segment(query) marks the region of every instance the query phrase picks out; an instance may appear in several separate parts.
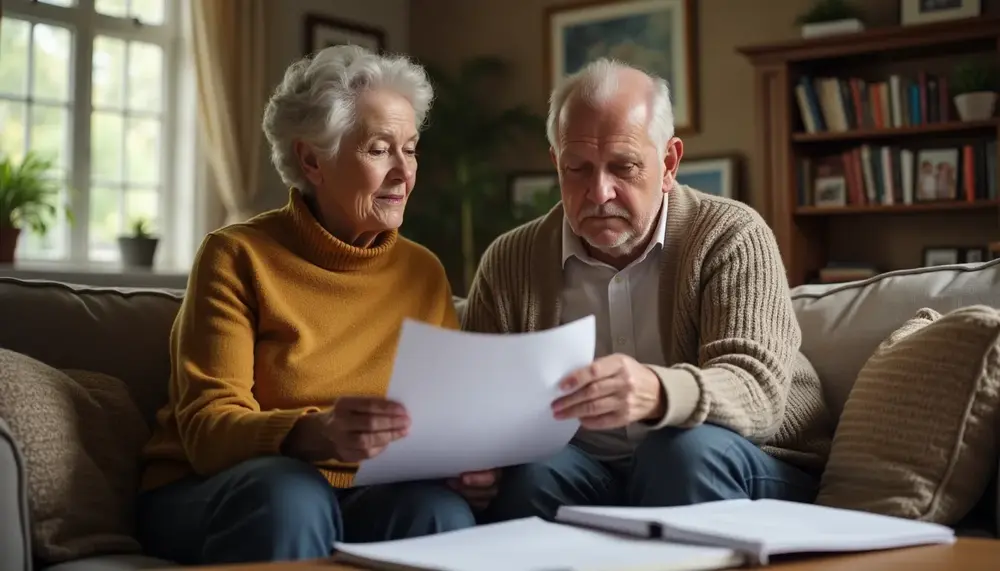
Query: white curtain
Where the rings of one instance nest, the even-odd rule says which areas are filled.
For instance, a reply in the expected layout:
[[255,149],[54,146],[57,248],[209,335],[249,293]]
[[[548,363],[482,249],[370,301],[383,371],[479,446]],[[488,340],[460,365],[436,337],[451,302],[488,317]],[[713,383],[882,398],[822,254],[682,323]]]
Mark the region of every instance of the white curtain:
[[226,223],[241,222],[254,215],[254,199],[259,187],[260,157],[262,143],[261,118],[266,99],[264,72],[265,46],[265,0],[188,0],[191,15],[193,51],[196,70],[199,124],[206,143],[206,157],[210,173],[210,181],[226,211]]

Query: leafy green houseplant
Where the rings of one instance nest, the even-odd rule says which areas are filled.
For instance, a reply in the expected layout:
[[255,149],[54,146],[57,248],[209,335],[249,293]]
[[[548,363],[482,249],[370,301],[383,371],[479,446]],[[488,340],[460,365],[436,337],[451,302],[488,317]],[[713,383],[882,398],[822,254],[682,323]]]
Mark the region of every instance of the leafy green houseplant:
[[951,89],[957,112],[962,121],[973,121],[986,120],[993,117],[996,107],[997,91],[1000,87],[1000,77],[995,66],[987,63],[969,60],[956,66],[951,83]]
[[802,36],[808,38],[835,34],[855,32],[863,30],[863,25],[860,11],[848,0],[817,0],[809,10],[798,17],[795,22],[802,27]]
[[42,236],[47,233],[53,221],[57,219],[60,210],[59,199],[62,185],[52,173],[54,169],[53,161],[29,151],[19,163],[9,156],[0,157],[0,263],[13,263],[19,237],[23,230],[30,230]]
[[419,144],[420,166],[419,194],[408,207],[402,233],[435,251],[448,269],[456,289],[469,287],[482,251],[494,237],[519,222],[507,195],[503,172],[499,165],[503,152],[521,145],[524,137],[530,142],[544,144],[544,119],[522,105],[505,107],[497,105],[498,91],[509,82],[510,69],[505,61],[490,55],[466,60],[455,73],[448,73],[434,65],[425,65],[435,89],[435,102]]
[[128,267],[134,267],[149,268],[153,266],[159,241],[158,237],[154,236],[150,229],[150,222],[144,218],[137,218],[131,222],[131,234],[118,237],[118,242],[122,263]]

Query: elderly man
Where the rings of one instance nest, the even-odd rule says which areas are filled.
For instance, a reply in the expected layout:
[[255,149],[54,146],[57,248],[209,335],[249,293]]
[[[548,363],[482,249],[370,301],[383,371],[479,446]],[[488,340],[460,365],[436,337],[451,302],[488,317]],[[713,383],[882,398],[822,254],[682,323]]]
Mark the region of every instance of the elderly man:
[[556,418],[579,418],[582,428],[568,448],[544,462],[514,467],[499,475],[499,489],[487,512],[488,519],[499,520],[536,515],[550,518],[562,504],[664,506],[734,498],[777,498],[812,501],[832,434],[816,373],[798,352],[800,332],[791,306],[784,269],[772,232],[755,211],[739,202],[705,194],[674,182],[684,147],[675,135],[667,82],[615,62],[600,59],[568,79],[552,94],[547,127],[552,159],[558,171],[562,201],[550,213],[498,237],[485,254],[470,293],[463,325],[466,330],[495,333],[526,332],[554,327],[591,314],[596,316],[597,354],[592,364],[567,376],[561,383],[562,395],[551,406]]

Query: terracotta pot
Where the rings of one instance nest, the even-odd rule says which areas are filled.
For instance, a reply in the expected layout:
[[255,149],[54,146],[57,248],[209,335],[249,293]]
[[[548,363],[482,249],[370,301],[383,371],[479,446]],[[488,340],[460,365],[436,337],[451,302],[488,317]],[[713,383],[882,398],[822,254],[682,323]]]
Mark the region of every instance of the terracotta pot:
[[0,226],[0,264],[9,264],[14,262],[14,256],[21,230],[17,228],[5,226]]
[[983,92],[974,92],[958,95],[954,97],[954,102],[959,116],[962,121],[979,121],[989,119],[993,117],[998,95],[994,92],[985,91]]

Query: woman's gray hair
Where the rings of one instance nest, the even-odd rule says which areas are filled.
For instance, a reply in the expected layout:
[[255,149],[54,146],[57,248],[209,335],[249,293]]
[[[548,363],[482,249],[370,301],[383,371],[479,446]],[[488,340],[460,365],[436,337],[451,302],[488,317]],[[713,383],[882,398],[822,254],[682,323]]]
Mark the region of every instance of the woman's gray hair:
[[294,148],[295,141],[300,140],[316,147],[331,157],[337,153],[343,136],[351,130],[356,120],[356,100],[366,90],[382,88],[390,89],[406,98],[414,108],[418,131],[423,125],[433,100],[433,88],[423,67],[400,55],[378,55],[353,44],[325,48],[310,58],[303,58],[289,66],[266,106],[263,121],[263,129],[271,147],[271,160],[286,185],[305,190],[310,186],[300,168]]

